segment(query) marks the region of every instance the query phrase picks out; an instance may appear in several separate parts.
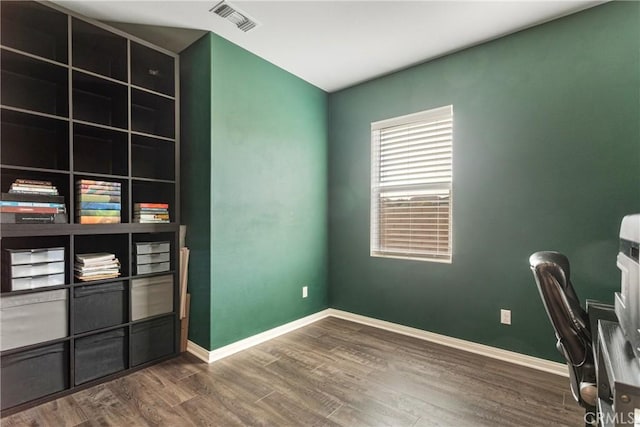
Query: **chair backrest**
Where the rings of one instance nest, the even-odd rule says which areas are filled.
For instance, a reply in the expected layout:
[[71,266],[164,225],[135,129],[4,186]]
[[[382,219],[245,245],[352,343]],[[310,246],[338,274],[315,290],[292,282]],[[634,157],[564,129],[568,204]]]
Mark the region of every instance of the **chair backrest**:
[[570,268],[568,258],[557,252],[546,251],[534,253],[529,259],[531,268],[546,311],[554,329],[557,340],[557,347],[567,362],[570,374],[572,392],[580,405],[584,407],[591,407],[595,405],[597,391],[595,387],[595,367],[593,361],[593,354],[591,334],[588,316],[582,307],[570,280]]

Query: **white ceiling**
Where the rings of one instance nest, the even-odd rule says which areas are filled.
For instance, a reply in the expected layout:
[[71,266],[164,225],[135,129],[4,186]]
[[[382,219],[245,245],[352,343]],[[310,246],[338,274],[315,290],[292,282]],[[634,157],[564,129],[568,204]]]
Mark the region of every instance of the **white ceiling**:
[[331,92],[404,68],[603,3],[598,1],[358,1],[335,0],[313,1],[256,1],[230,0],[231,5],[236,6],[259,22],[259,26],[245,34],[230,22],[209,12],[219,1],[91,1],[63,0],[56,3],[89,17],[111,23],[138,36],[178,52],[199,37],[203,30],[212,31],[301,78],[327,91]]

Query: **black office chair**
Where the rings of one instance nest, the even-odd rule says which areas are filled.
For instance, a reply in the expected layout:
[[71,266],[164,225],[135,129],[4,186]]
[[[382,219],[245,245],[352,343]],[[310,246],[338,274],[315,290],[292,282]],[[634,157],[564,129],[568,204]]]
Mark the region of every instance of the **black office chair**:
[[544,251],[534,253],[529,260],[544,306],[555,331],[557,342],[556,346],[565,359],[569,368],[571,389],[574,397],[580,406],[584,408],[587,413],[593,411],[596,404],[597,396],[596,376],[595,369],[589,320],[586,312],[581,306],[570,280],[570,270],[568,258],[557,252]]

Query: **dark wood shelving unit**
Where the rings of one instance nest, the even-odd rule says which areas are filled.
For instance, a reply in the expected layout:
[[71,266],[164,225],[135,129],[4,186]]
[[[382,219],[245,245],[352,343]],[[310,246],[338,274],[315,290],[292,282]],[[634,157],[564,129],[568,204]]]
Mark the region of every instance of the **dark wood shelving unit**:
[[[67,295],[60,306],[66,314],[58,319],[66,324],[66,335],[18,346],[4,346],[0,352],[1,385],[0,408],[4,416],[126,374],[177,355],[179,350],[179,132],[177,119],[179,100],[178,55],[49,3],[3,0],[0,4],[1,27],[0,32],[0,191],[5,194],[16,179],[50,181],[64,198],[68,222],[52,224],[0,223],[0,252],[8,258],[13,251],[64,247],[64,284],[17,290],[12,290],[12,265],[2,267],[2,338],[11,337],[12,314],[8,311],[17,299],[45,298],[49,295]],[[81,179],[120,183],[120,224],[80,224],[76,211],[76,182]],[[74,276],[75,254],[103,251],[115,254],[120,263],[120,277],[83,282]],[[161,279],[168,290],[162,301],[173,308],[132,321],[133,286]],[[136,246],[148,242],[170,248],[162,254],[167,271],[137,275]],[[134,223],[134,203],[165,203],[169,205],[170,223]],[[81,313],[90,312],[87,300],[93,302],[110,320],[94,328]],[[92,290],[110,292],[107,304],[91,295]],[[30,325],[28,320],[23,332],[28,335]],[[31,373],[36,371],[42,376],[36,380]]]
[[127,40],[119,35],[77,18],[72,19],[73,67],[92,72],[102,76],[107,77],[124,82],[128,82],[127,59]]
[[9,50],[3,49],[0,53],[0,63],[2,63],[1,76],[1,93],[0,100],[3,105],[9,105],[17,108],[64,117],[68,117],[68,67],[62,66]]

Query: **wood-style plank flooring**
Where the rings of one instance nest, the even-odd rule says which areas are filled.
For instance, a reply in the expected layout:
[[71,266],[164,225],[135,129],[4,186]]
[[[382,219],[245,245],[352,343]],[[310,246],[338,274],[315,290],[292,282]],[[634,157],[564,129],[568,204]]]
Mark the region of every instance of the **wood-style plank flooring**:
[[567,379],[374,328],[334,318],[327,318],[209,365],[187,354],[107,383],[96,386],[2,419],[3,426],[252,426],[488,426],[584,426],[582,411],[571,397]]

